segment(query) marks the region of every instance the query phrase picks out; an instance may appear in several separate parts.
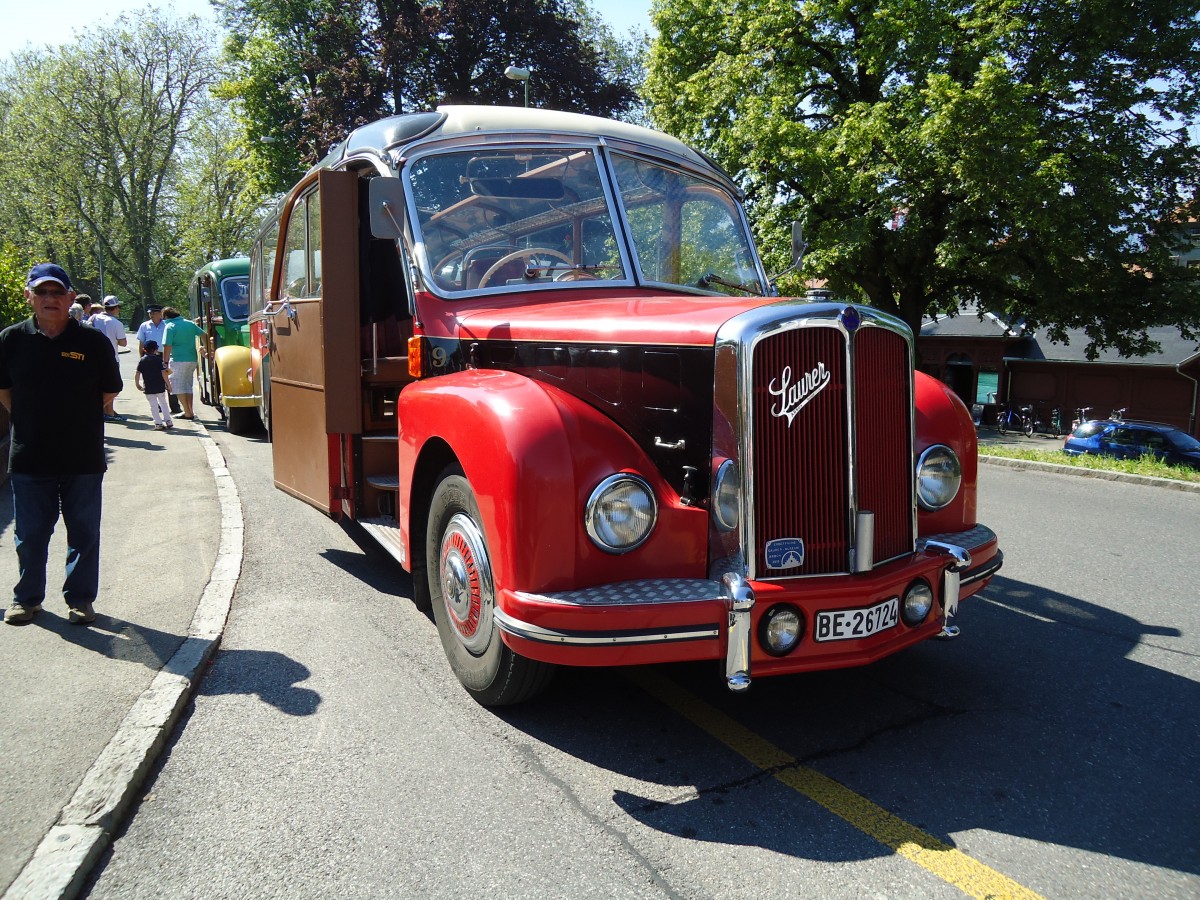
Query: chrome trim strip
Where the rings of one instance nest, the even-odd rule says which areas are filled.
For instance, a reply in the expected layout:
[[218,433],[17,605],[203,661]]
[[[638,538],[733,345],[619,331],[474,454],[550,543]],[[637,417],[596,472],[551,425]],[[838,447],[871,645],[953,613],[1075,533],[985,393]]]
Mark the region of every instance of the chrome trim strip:
[[1003,564],[1004,560],[1002,551],[997,550],[996,556],[981,566],[962,575],[960,584],[964,586],[989,577],[999,571]]
[[520,621],[496,608],[493,612],[495,621],[501,630],[510,635],[541,643],[580,646],[606,646],[667,643],[703,640],[717,640],[720,636],[719,626],[686,626],[676,629],[640,631],[594,632],[567,632],[544,628]]

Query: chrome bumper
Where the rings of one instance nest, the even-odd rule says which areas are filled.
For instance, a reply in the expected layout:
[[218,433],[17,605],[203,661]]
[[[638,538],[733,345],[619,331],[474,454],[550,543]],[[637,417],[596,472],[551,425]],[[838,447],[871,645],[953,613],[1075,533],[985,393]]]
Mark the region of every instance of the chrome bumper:
[[[730,691],[744,692],[751,684],[752,623],[755,595],[752,585],[739,573],[725,573],[719,582],[705,579],[657,579],[609,584],[585,589],[547,594],[515,593],[519,599],[581,607],[612,607],[648,604],[709,602],[718,598],[726,609],[726,634],[725,679]],[[610,646],[720,639],[718,624],[616,632],[566,632],[540,627],[521,621],[498,608],[493,612],[498,626],[506,633],[532,641],[580,646]],[[943,571],[943,604],[946,621],[956,613],[962,587],[993,575],[1004,562],[1000,549],[988,562],[971,570],[972,552],[996,540],[995,533],[981,524],[964,533],[932,535],[917,542],[916,552],[943,555],[947,561]],[[945,624],[939,638],[957,636],[958,627]]]

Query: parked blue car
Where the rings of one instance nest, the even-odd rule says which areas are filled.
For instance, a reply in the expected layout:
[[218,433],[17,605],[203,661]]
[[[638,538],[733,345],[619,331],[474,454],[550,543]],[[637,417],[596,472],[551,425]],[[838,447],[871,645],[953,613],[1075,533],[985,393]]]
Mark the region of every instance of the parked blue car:
[[1161,461],[1171,464],[1189,466],[1200,469],[1200,441],[1176,428],[1160,423],[1106,419],[1083,422],[1065,440],[1063,450],[1068,455],[1095,454],[1119,458],[1137,458],[1150,453]]

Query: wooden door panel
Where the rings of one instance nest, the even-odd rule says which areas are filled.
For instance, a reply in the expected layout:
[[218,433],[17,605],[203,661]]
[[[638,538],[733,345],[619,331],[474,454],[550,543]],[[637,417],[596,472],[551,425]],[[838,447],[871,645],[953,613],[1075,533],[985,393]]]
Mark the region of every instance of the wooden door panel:
[[[273,294],[280,300],[287,299],[287,306],[271,318],[272,342],[270,373],[273,463],[275,485],[331,515],[341,507],[332,500],[331,474],[340,468],[330,456],[338,442],[330,440],[329,434],[361,432],[361,407],[359,395],[360,363],[358,349],[358,178],[354,174],[324,170],[319,173],[321,288],[319,297],[295,299]],[[297,203],[288,215],[303,215],[303,204]],[[280,235],[287,234],[288,222],[282,222]],[[309,242],[315,246],[318,236],[309,234]]]

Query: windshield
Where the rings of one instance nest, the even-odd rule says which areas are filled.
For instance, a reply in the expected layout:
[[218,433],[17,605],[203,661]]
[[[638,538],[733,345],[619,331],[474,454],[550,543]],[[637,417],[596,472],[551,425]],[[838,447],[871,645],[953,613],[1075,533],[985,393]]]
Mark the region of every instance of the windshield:
[[737,295],[764,293],[749,237],[744,228],[737,200],[718,185],[682,171],[642,159],[614,153],[615,174],[641,276],[646,281],[678,285]]
[[249,280],[248,275],[222,279],[220,287],[226,318],[233,320],[246,320],[249,313]]
[[596,157],[592,149],[503,149],[448,152],[419,158],[409,167],[408,178],[425,256],[424,265],[436,289],[447,294],[488,289],[500,290],[571,281],[628,281]]

